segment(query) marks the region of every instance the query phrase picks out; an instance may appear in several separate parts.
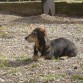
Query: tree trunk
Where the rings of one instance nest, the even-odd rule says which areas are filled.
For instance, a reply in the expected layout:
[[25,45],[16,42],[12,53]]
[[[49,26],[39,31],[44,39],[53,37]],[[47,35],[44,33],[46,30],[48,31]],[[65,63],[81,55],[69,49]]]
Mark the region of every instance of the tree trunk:
[[42,0],[42,9],[44,14],[49,14],[53,16],[55,15],[55,5],[54,0]]

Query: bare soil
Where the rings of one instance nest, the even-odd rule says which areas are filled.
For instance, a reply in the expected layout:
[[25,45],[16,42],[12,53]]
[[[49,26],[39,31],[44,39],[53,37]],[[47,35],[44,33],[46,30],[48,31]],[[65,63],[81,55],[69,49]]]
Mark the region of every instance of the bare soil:
[[[6,12],[0,12],[0,83],[83,83],[83,18],[81,17],[75,17],[59,16],[53,16],[53,17],[46,15],[32,16],[26,17],[14,15]],[[55,60],[50,60],[36,61],[36,62],[31,60],[31,59],[33,55],[33,44],[28,43],[24,38],[35,28],[38,28],[36,27],[45,28],[47,31],[47,35],[50,40],[53,39],[61,37],[64,37],[72,41],[76,44],[78,51],[78,55],[75,57],[62,60],[58,60],[54,59]]]

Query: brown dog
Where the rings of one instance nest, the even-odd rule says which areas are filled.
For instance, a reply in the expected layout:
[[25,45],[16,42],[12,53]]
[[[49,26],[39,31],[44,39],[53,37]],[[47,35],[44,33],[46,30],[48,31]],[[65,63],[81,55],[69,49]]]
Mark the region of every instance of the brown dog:
[[73,57],[77,55],[77,50],[74,43],[68,40],[69,39],[61,38],[56,39],[49,41],[50,40],[46,40],[46,33],[45,29],[39,28],[37,28],[33,30],[31,34],[26,37],[25,36],[25,40],[27,40],[29,42],[34,42],[35,43],[34,50],[34,54],[33,59],[36,60],[37,60],[39,56],[38,53],[40,53],[40,57],[44,57],[46,59],[58,58],[64,56]]

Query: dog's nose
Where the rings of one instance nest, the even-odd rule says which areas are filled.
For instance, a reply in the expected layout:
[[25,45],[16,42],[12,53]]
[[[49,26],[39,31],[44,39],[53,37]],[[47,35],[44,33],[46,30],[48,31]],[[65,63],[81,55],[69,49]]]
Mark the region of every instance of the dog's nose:
[[27,37],[25,37],[25,40],[27,40]]

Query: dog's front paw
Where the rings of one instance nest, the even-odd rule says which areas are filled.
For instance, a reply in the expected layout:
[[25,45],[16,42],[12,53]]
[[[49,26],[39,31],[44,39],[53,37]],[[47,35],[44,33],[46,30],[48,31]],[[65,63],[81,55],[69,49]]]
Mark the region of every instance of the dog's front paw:
[[34,61],[38,61],[38,57],[39,58],[37,55],[33,55],[32,60]]
[[45,57],[43,56],[41,57],[40,58],[39,56],[38,61],[44,61],[45,59]]

